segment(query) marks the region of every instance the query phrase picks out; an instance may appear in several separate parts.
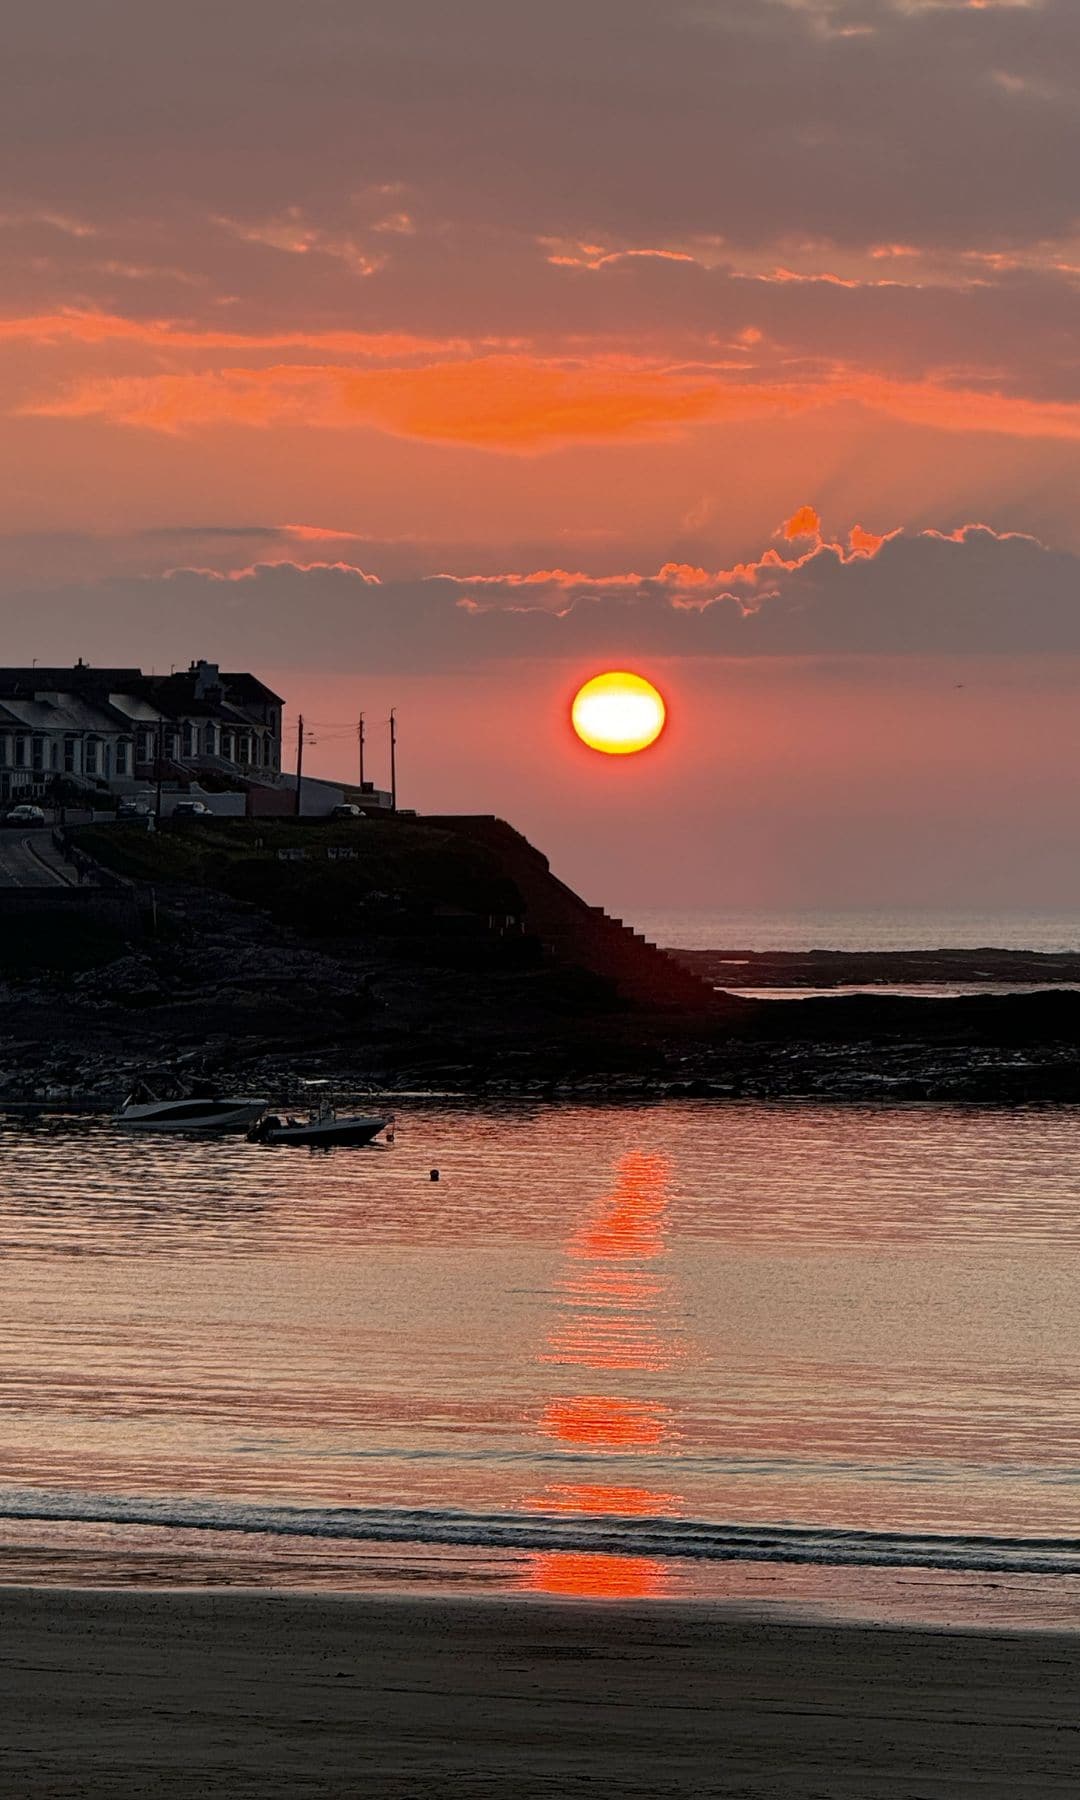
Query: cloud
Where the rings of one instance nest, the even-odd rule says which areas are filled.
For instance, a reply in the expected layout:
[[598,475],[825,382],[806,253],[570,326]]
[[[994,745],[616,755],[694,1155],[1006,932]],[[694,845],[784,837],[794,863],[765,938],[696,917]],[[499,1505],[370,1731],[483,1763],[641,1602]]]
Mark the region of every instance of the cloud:
[[[120,416],[152,421],[323,419],[336,403],[279,373],[279,365],[467,360],[503,353],[594,362],[623,353],[667,367],[741,358],[750,382],[783,395],[817,375],[864,382],[864,402],[903,418],[902,397],[870,383],[915,383],[1052,404],[1078,398],[1073,342],[1080,225],[1072,175],[1080,149],[1080,115],[1055,99],[1080,69],[1080,19],[1070,0],[1045,0],[1033,32],[1030,9],[851,0],[823,6],[740,0],[670,6],[665,0],[553,0],[541,10],[465,0],[449,14],[433,0],[408,0],[391,17],[334,0],[305,15],[292,0],[233,0],[227,20],[112,0],[104,21],[73,0],[54,0],[13,20],[9,54],[20,75],[0,120],[18,176],[0,201],[0,276],[9,306],[0,341],[43,353],[16,373],[24,410],[53,417]],[[358,403],[353,414],[413,411],[387,428],[450,441],[568,441],[658,426],[673,415],[669,394],[586,412],[548,430],[532,402],[495,407],[463,439],[457,402],[419,398],[415,408]],[[83,350],[74,382],[63,350]],[[1016,425],[1062,434],[1061,421]]]
[[271,331],[234,330],[171,319],[134,317],[87,308],[69,307],[50,313],[0,317],[0,341],[44,346],[67,342],[90,346],[114,343],[163,351],[197,351],[207,355],[222,350],[253,353],[269,350],[317,350],[329,355],[351,355],[376,360],[451,353],[470,355],[491,346],[493,339],[474,340],[389,331],[321,330],[314,328]]
[[638,366],[628,359],[598,358],[590,364],[567,365],[536,358],[487,357],[465,362],[385,369],[291,365],[154,376],[94,378],[76,383],[65,395],[23,403],[22,414],[68,419],[102,417],[116,423],[173,432],[217,424],[266,426],[289,420],[320,427],[374,426],[395,435],[497,448],[526,449],[572,441],[641,437],[702,418],[772,409],[775,403],[763,390],[718,386],[707,374]]
[[993,72],[1069,88],[1080,36],[1073,0],[1045,0],[1039,7],[852,0],[849,4],[789,6],[766,0],[551,0],[542,8],[508,7],[493,0],[405,0],[391,11],[327,0],[312,12],[289,0],[233,0],[227,11],[148,9],[138,0],[112,0],[105,17],[79,0],[54,0],[12,18],[6,52],[17,75],[0,122],[5,165],[23,170],[24,209],[92,219],[144,213],[151,192],[160,214],[190,208],[286,237],[297,208],[307,217],[330,192],[353,199],[351,223],[321,220],[319,230],[370,251],[367,233],[399,210],[419,227],[431,216],[504,230],[512,223],[595,242],[606,228],[663,244],[663,228],[711,232],[742,244],[798,235],[866,243],[871,234],[907,240],[1031,242],[1072,228],[1078,120],[1071,103],[1027,109],[992,81]]
[[[168,516],[337,521],[376,540],[465,537],[458,568],[589,566],[589,532],[606,532],[616,570],[730,562],[807,492],[853,521],[1008,516],[1061,540],[1076,531],[1070,490],[1080,442],[1080,371],[1075,352],[1080,220],[1075,188],[1080,116],[1066,100],[1080,72],[1080,10],[1068,0],[1038,6],[923,6],[880,0],[787,5],[771,0],[550,0],[540,9],[487,0],[363,7],[341,0],[239,0],[216,11],[48,0],[15,10],[6,49],[13,75],[1,118],[0,331],[8,521],[94,530],[96,520],[126,521],[133,541],[110,565],[127,574],[151,561],[138,528]],[[289,540],[250,540],[233,559],[244,568],[291,550]],[[181,543],[168,561],[217,565],[217,555]]]
[[900,381],[844,367],[791,369],[784,380],[746,380],[744,370],[706,364],[652,364],[639,357],[598,356],[573,362],[520,355],[388,367],[288,364],[142,376],[105,376],[77,380],[55,395],[25,399],[17,410],[20,417],[91,419],[171,434],[218,426],[269,427],[285,423],[318,428],[372,427],[396,436],[500,450],[533,451],[578,442],[647,439],[698,424],[853,405],[888,417],[937,429],[1080,440],[1080,400],[1043,400],[951,379]]
[[754,559],[716,570],[671,560],[651,574],[621,571],[598,575],[557,568],[469,576],[445,573],[421,578],[381,577],[346,560],[300,562],[291,558],[219,568],[175,568],[164,578],[124,579],[54,590],[26,625],[27,645],[19,648],[19,608],[12,604],[12,656],[17,659],[33,641],[33,655],[65,657],[74,641],[92,661],[190,656],[193,641],[220,660],[256,657],[252,645],[271,644],[276,666],[440,673],[506,660],[894,656],[1080,654],[1080,557],[1048,548],[1031,536],[970,524],[947,530],[870,532],[855,526],[838,538],[802,536],[790,555],[770,546]]
[[801,507],[790,517],[783,522],[781,532],[786,541],[793,542],[803,538],[819,539],[821,532],[821,519],[815,508],[808,504]]
[[213,567],[187,566],[172,568],[165,571],[162,579],[187,583],[193,578],[212,583],[238,583],[257,582],[269,576],[304,577],[315,574],[338,577],[367,586],[381,586],[379,577],[345,561],[313,561],[301,564],[288,557],[275,560],[256,563],[223,571]]

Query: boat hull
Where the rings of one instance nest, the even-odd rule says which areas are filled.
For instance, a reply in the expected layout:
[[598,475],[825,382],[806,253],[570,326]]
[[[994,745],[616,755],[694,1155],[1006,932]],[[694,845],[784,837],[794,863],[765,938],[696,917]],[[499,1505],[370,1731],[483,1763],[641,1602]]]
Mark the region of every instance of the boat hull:
[[288,1126],[272,1127],[262,1134],[262,1141],[277,1146],[316,1147],[357,1146],[370,1143],[390,1122],[389,1118],[341,1119]]
[[263,1099],[245,1099],[228,1102],[210,1102],[201,1106],[195,1101],[178,1102],[172,1105],[130,1107],[116,1115],[115,1123],[125,1130],[142,1132],[216,1134],[245,1131],[266,1111],[267,1100]]

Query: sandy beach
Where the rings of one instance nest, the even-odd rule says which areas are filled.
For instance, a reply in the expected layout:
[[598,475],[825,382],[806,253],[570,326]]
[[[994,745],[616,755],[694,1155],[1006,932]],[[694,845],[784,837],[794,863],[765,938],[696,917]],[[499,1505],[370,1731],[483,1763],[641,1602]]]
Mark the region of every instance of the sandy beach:
[[1080,1636],[899,1630],[756,1620],[702,1607],[557,1605],[506,1600],[306,1598],[245,1594],[116,1593],[10,1588],[3,1591],[0,1793],[13,1796],[230,1796],[500,1797],[538,1795],[827,1797],[831,1800],[945,1800],[946,1796],[1036,1797],[1080,1792]]

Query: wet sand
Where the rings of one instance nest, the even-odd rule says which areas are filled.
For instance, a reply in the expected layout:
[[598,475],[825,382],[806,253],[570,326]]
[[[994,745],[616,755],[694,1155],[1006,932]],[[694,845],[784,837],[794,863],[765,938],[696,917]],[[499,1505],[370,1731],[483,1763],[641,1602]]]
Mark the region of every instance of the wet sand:
[[1080,1636],[882,1629],[756,1620],[705,1607],[588,1605],[502,1600],[308,1598],[247,1594],[112,1593],[10,1588],[0,1591],[0,1794],[22,1797],[285,1796],[442,1797],[496,1800],[534,1796],[757,1796],[764,1800],[916,1800],[975,1795],[1011,1800],[1080,1793]]

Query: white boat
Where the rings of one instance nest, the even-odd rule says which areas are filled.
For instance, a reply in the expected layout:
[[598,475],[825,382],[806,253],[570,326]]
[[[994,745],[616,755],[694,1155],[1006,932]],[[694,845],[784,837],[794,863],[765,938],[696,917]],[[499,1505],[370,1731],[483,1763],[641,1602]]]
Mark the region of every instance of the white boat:
[[114,1116],[114,1123],[127,1129],[158,1132],[207,1132],[218,1133],[244,1130],[264,1113],[268,1103],[265,1098],[225,1096],[188,1092],[173,1095],[156,1093],[146,1081],[139,1081]]

